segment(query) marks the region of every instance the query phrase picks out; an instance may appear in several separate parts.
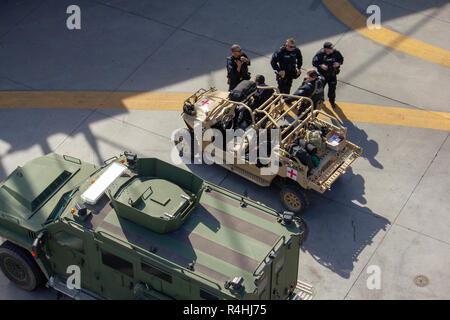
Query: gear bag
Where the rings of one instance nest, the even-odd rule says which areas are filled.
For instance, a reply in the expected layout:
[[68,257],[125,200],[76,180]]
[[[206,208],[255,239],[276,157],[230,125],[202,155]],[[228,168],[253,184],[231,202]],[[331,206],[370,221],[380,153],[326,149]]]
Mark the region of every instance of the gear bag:
[[250,80],[243,80],[230,92],[229,96],[229,100],[237,102],[241,102],[246,98],[254,91],[255,91],[257,86],[255,82]]
[[309,169],[313,169],[314,165],[312,160],[309,154],[305,149],[300,146],[296,144],[292,144],[294,145],[291,145],[288,151],[291,155],[299,160],[302,164],[306,165]]
[[326,150],[326,146],[324,142],[323,144],[322,138],[321,131],[317,130],[308,130],[306,133],[305,137],[305,141],[312,144],[317,148],[317,152],[316,152],[319,157],[323,155]]

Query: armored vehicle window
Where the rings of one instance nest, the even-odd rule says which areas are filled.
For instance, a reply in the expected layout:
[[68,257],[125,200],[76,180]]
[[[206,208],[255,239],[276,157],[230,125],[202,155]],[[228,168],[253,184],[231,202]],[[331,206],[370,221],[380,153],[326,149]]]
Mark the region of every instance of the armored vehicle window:
[[107,266],[112,268],[132,278],[133,278],[134,274],[133,269],[133,265],[132,263],[114,255],[108,252],[101,250],[102,258],[102,263]]
[[61,231],[54,234],[53,237],[56,243],[63,247],[65,247],[84,253],[84,251],[83,240],[80,238],[64,231]]
[[160,270],[156,268],[151,266],[144,263],[143,264],[142,262],[141,267],[143,271],[159,278],[169,283],[172,283],[172,277],[171,275]]
[[220,299],[216,296],[202,289],[200,289],[200,297],[206,300],[218,300]]

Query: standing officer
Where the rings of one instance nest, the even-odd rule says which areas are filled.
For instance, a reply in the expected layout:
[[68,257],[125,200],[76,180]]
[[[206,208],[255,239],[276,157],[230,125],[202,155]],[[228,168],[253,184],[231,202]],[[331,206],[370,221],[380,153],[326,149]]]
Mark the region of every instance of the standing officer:
[[245,53],[242,53],[242,50],[240,46],[234,43],[231,48],[232,55],[227,58],[227,74],[229,87],[229,91],[233,90],[242,80],[250,80],[250,74],[248,70],[248,66],[250,65],[250,61]]
[[275,70],[277,74],[276,79],[278,83],[279,92],[289,94],[292,85],[292,81],[300,76],[301,73],[302,61],[303,63],[302,56],[300,49],[295,46],[295,41],[293,38],[289,38],[286,42],[286,44],[273,54],[271,61],[271,67]]
[[335,99],[336,93],[337,79],[336,75],[340,73],[340,67],[343,63],[344,59],[340,52],[334,48],[331,42],[325,42],[322,49],[318,51],[314,58],[312,63],[314,67],[316,67],[319,73],[324,77],[325,81],[324,86],[328,83],[328,96],[330,104],[334,109],[336,106]]

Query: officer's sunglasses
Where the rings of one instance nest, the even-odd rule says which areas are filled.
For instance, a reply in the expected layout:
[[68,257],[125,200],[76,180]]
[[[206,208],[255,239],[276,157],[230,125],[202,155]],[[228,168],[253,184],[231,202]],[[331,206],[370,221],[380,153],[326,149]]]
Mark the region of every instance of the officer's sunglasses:
[[241,52],[243,50],[239,49],[241,50],[234,50],[231,52]]

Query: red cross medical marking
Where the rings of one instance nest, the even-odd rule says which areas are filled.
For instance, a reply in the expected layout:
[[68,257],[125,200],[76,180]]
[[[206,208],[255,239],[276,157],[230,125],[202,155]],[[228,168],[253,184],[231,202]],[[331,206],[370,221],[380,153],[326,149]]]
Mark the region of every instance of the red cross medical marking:
[[209,103],[209,99],[205,99],[205,100],[200,101],[202,106],[204,106],[204,105]]
[[296,172],[295,174],[292,168],[289,172],[288,170],[288,174],[290,174],[290,177],[292,180],[293,176],[297,176]]

